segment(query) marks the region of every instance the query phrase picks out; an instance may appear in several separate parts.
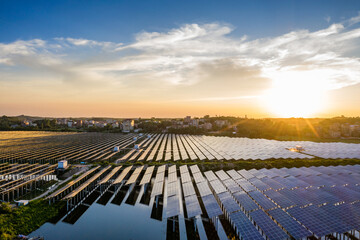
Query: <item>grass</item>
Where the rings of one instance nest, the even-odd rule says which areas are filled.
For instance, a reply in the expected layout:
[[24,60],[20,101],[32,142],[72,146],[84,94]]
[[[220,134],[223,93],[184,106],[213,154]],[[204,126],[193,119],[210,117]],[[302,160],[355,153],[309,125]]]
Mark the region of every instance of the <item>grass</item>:
[[26,206],[22,206],[18,208],[15,208],[10,211],[0,213],[0,239],[4,240],[13,239],[16,235],[21,234],[29,234],[37,229],[47,221],[56,216],[60,213],[61,209],[65,206],[65,202],[59,202],[55,204],[49,205],[47,201],[39,199],[31,202]]

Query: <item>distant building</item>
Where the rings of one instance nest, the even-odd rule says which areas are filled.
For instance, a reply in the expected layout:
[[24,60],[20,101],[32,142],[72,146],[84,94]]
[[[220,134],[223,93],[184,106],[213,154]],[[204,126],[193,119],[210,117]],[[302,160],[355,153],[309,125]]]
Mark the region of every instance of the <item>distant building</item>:
[[68,164],[67,160],[62,160],[58,162],[58,168],[59,170],[63,170],[67,169],[68,165]]
[[67,122],[67,126],[70,128],[73,127],[73,121],[71,120]]
[[228,121],[226,120],[216,120],[215,123],[215,125],[221,128],[228,125]]
[[134,126],[135,124],[134,120],[130,119],[125,119],[122,123],[122,132],[129,132],[133,130],[134,130]]
[[207,130],[211,130],[212,128],[212,124],[208,122],[204,123],[203,125],[201,125],[203,129]]
[[200,126],[199,125],[199,119],[191,119],[189,123],[189,125],[196,127]]
[[83,125],[83,121],[82,120],[78,120],[76,124],[78,128],[79,127],[82,127]]
[[191,116],[186,116],[184,119],[184,123],[190,123],[191,119]]

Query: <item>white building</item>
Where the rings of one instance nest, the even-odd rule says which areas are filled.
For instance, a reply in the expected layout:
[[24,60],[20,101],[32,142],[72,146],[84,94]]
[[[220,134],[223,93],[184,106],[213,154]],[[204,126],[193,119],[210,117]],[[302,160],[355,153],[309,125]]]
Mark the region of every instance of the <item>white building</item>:
[[133,130],[134,130],[134,126],[135,124],[134,120],[130,119],[125,119],[122,123],[122,132],[129,132]]

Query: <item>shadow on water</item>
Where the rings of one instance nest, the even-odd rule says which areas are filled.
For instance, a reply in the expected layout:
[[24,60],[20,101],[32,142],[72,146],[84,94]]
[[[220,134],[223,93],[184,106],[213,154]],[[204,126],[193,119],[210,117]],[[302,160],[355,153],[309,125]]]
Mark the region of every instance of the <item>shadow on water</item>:
[[140,203],[148,206],[150,203],[151,198],[152,184],[145,184],[144,187],[144,192],[140,200]]
[[97,203],[105,206],[111,198],[112,197],[114,193],[109,191],[107,191],[98,199]]
[[[163,195],[161,195],[156,197],[155,198],[154,203],[152,208],[151,217],[152,219],[156,219],[157,220],[162,221],[163,205]],[[156,198],[158,198],[158,203],[156,203]]]
[[195,227],[195,223],[193,219],[185,219],[185,224],[187,236],[188,239],[200,239],[199,233],[197,229]]
[[50,223],[55,225],[58,222],[65,216],[67,212],[67,208],[65,204],[64,207],[63,207],[59,210],[59,214],[58,215],[54,217],[47,221]]
[[101,194],[97,191],[95,191],[91,193],[83,202],[84,204],[89,205],[93,204],[100,195]]
[[126,201],[124,202],[127,204],[132,205],[134,206],[138,197],[138,196],[140,192],[141,186],[135,186],[131,192],[130,193]]
[[81,204],[77,207],[67,216],[65,218],[63,221],[63,222],[71,224],[75,224],[78,219],[84,214],[89,207],[82,204]]
[[116,195],[111,202],[113,204],[117,205],[121,205],[122,202],[126,195],[128,190],[129,190],[129,186],[122,186],[118,193]]
[[169,240],[176,240],[180,239],[179,223],[179,219],[178,216],[176,216],[171,219],[167,219],[167,224],[166,239]]

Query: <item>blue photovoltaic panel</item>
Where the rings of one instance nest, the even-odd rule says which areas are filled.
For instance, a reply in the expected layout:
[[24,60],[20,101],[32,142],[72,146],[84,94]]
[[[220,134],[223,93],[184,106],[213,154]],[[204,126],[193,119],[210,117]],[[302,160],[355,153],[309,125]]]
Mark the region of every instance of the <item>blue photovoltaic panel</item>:
[[207,182],[200,182],[202,183],[198,183],[196,184],[199,191],[201,197],[209,195],[212,195],[212,193],[209,187]]
[[167,218],[179,215],[180,214],[180,210],[179,199],[178,195],[173,195],[175,196],[168,197],[167,199],[166,216]]
[[218,204],[213,195],[209,195],[202,197],[202,200],[209,218],[212,218],[223,214]]
[[220,194],[218,194],[218,198],[219,197],[221,203],[228,213],[231,213],[240,210],[240,207],[237,202],[233,199],[232,195],[228,192],[224,192]]
[[249,195],[262,207],[266,210],[268,210],[276,207],[277,206],[264,195],[261,192],[255,191],[251,192],[249,192]]
[[344,203],[346,204],[341,204],[336,206],[332,205],[325,205],[320,208],[324,211],[325,211],[333,217],[339,219],[343,222],[347,224],[352,229],[360,229],[360,224],[359,211],[360,209],[354,206],[354,204],[348,204]]
[[255,210],[259,208],[257,204],[249,197],[247,193],[243,192],[236,192],[238,193],[234,193],[233,195],[238,203],[244,208],[244,210],[248,212],[251,211]]
[[244,191],[248,192],[253,191],[257,190],[256,189],[252,184],[245,179],[239,179],[235,181],[242,187]]
[[293,217],[298,221],[308,228],[312,233],[314,233],[317,238],[320,238],[332,233],[333,233],[329,226],[326,225],[326,224],[315,217],[312,214],[305,210],[306,208],[305,208],[294,207],[287,210],[286,211]]
[[196,195],[190,195],[192,196],[185,197],[185,202],[187,214],[187,217],[190,218],[197,216],[202,214],[202,212]]
[[230,178],[231,179],[224,180],[223,183],[230,192],[233,193],[242,191],[242,190],[239,186],[234,180]]
[[253,178],[248,180],[250,182],[257,188],[261,191],[264,191],[270,189],[270,186],[269,186],[263,182],[261,181],[257,178]]
[[193,195],[196,195],[195,190],[192,184],[192,182],[186,182],[188,183],[183,183],[182,186],[184,194],[184,198],[185,197]]
[[296,239],[300,239],[312,236],[312,233],[307,230],[301,225],[281,209],[277,208],[279,209],[270,210],[269,213],[282,227],[286,229],[286,230],[292,237]]
[[310,204],[310,201],[306,199],[303,198],[297,194],[294,190],[290,190],[285,188],[286,189],[279,190],[278,193],[279,193],[287,198],[296,204],[296,205],[301,206],[307,205]]
[[324,211],[320,208],[314,205],[310,206],[302,209],[317,218],[322,222],[326,224],[329,228],[330,232],[336,233],[340,233],[340,234],[353,230],[351,226],[349,226],[341,221],[340,219],[336,218]]
[[223,193],[221,192],[225,192],[227,191],[223,184],[219,181],[221,180],[213,180],[215,181],[211,181],[210,184],[211,186],[214,190],[216,194]]
[[261,181],[265,183],[273,189],[276,190],[284,188],[285,186],[278,182],[270,178],[266,177],[264,178],[262,178]]
[[240,238],[246,240],[250,239],[251,240],[264,240],[264,238],[263,237],[252,223],[247,217],[245,214],[240,211],[239,212],[231,213],[229,217],[233,225],[235,225],[235,226]]
[[270,240],[277,240],[288,239],[289,237],[274,221],[270,219],[270,218],[263,210],[259,209],[252,212],[250,212],[250,216]]
[[344,201],[348,203],[349,203],[360,200],[360,193],[352,190],[351,189],[344,186],[336,186],[334,187],[324,187],[323,190],[333,195],[338,197]]
[[326,192],[323,188],[311,188],[313,187],[306,189],[306,194],[308,199],[311,199],[311,202],[315,205],[317,205],[325,203],[334,204],[342,201],[340,197],[335,196],[330,193]]
[[296,205],[296,204],[289,199],[287,198],[283,195],[278,192],[275,191],[271,189],[265,192],[264,193],[264,194],[278,204],[280,207],[285,208],[287,208]]

